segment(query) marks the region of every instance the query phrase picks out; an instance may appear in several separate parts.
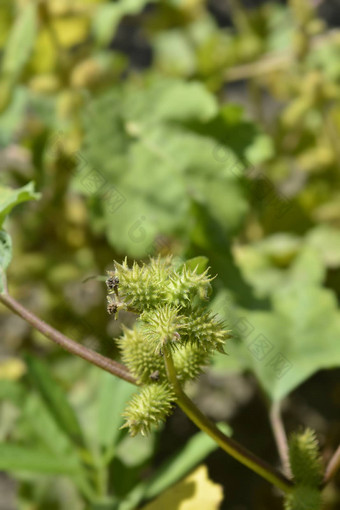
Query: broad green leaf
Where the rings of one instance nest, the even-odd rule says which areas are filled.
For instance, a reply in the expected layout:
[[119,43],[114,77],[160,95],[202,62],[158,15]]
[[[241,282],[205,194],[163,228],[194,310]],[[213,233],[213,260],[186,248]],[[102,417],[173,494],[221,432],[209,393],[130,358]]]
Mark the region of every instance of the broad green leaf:
[[52,377],[48,368],[44,362],[32,356],[27,356],[28,373],[32,382],[39,392],[54,419],[61,429],[78,445],[83,445],[83,435],[77,418],[74,411],[70,405],[63,390]]
[[[212,439],[203,432],[197,432],[187,443],[180,453],[173,455],[175,456],[158,469],[156,474],[148,483],[145,495],[148,498],[152,498],[161,492],[181,478],[210,453],[214,451],[218,446]],[[227,435],[231,435],[231,429],[224,424],[223,424],[218,427]]]
[[[100,97],[92,102],[84,118],[85,138],[83,148],[80,153],[78,171],[74,183],[76,189],[91,198],[94,228],[105,232],[110,243],[120,251],[136,257],[157,251],[157,235],[162,234],[174,236],[180,233],[186,240],[193,225],[186,219],[191,217],[193,200],[202,205],[213,219],[221,225],[225,234],[237,231],[248,209],[244,184],[244,170],[248,164],[247,151],[259,135],[253,124],[243,120],[241,108],[224,107],[220,114],[215,98],[201,84],[194,82],[186,83],[180,80],[153,78],[141,88],[130,84]],[[261,156],[257,150],[256,162],[269,156],[264,149]]]
[[153,45],[155,53],[155,67],[165,74],[173,76],[190,76],[196,71],[196,58],[193,46],[190,40],[182,30],[175,29],[160,33],[153,41]]
[[155,434],[150,434],[146,437],[139,434],[133,437],[126,435],[118,445],[116,451],[116,456],[121,459],[125,466],[131,467],[134,466],[139,466],[144,463],[147,459],[151,457],[154,451],[155,447]]
[[192,473],[179,483],[163,492],[156,500],[143,507],[142,510],[164,510],[164,508],[175,508],[179,510],[195,510],[199,509],[210,510],[218,510],[223,499],[223,487],[212,482],[208,477],[208,472],[206,466],[202,465]]
[[59,426],[40,396],[34,394],[27,396],[23,410],[23,418],[29,423],[33,433],[38,438],[40,443],[50,451],[52,455],[59,457],[72,456],[76,458],[74,448],[72,452],[72,445],[67,436]]
[[28,2],[20,10],[6,44],[3,57],[1,69],[2,75],[6,78],[10,79],[11,83],[16,81],[28,60],[31,54],[37,33],[37,7],[36,2]]
[[[63,476],[58,477],[54,476],[43,477],[33,474],[28,477],[26,473],[19,477],[22,481],[16,495],[17,508],[26,510],[31,509],[65,510],[69,509],[76,510],[84,510],[84,494],[87,499],[94,500],[96,495],[83,491],[82,495],[79,485],[74,483],[74,478]],[[89,505],[86,510],[91,510]]]
[[312,68],[316,68],[323,71],[323,75],[333,81],[339,80],[340,74],[340,66],[338,57],[339,45],[338,39],[335,34],[328,38],[327,44],[320,45],[313,50],[315,51],[308,52],[307,59],[308,64]]
[[34,192],[34,184],[35,183],[31,182],[26,185],[22,187],[17,189],[13,189],[6,187],[0,186],[0,229],[3,225],[4,221],[6,217],[16,205],[29,200],[36,200],[40,198],[40,193]]
[[14,7],[12,0],[3,0],[0,4],[0,45],[1,49],[7,41],[11,26],[11,23],[13,19],[15,5]]
[[[199,432],[192,437],[181,451],[157,470],[157,474],[149,481],[145,495],[148,498],[152,498],[163,491],[168,487],[184,476],[188,472],[203,459],[219,446],[208,436],[204,432]],[[224,424],[219,427],[226,434],[231,435],[231,429]]]
[[24,388],[19,382],[6,379],[2,379],[4,380],[0,380],[0,400],[9,400],[13,402],[18,405],[21,405],[25,394]]
[[20,411],[17,403],[13,403],[10,398],[5,401],[1,402],[0,407],[0,442],[8,442],[9,438],[13,435],[13,431],[15,431],[20,423]]
[[340,234],[339,230],[333,227],[325,225],[320,225],[310,231],[309,231],[306,237],[306,242],[316,249],[320,254],[323,261],[326,266],[332,268],[336,268],[340,266]]
[[[108,464],[116,453],[117,444],[126,433],[122,432],[120,428],[124,421],[122,415],[126,403],[135,390],[135,386],[112,375],[92,365],[86,365],[76,379],[79,383],[74,385],[69,395],[69,399],[76,412],[82,431],[83,436],[86,444],[96,458],[99,458],[103,465]],[[62,370],[65,370],[64,362]],[[59,377],[63,377],[61,371]]]
[[[6,110],[1,113],[0,147],[7,147],[13,139],[18,129],[22,124],[24,120],[24,116],[26,112],[27,104],[29,93],[24,87],[18,85],[11,93],[12,93],[11,101]],[[0,83],[0,110],[1,108],[2,101],[1,94],[1,81]]]
[[11,444],[2,444],[0,446],[0,470],[12,473],[30,472],[35,473],[46,474],[75,475],[79,473],[79,463],[72,457],[59,458],[51,455],[51,453],[47,451],[41,451],[36,448],[32,448]]
[[[199,432],[191,438],[180,452],[175,453],[173,457],[160,466],[154,476],[150,479],[136,486],[120,505],[118,510],[131,510],[135,508],[142,499],[150,499],[156,496],[185,476],[189,471],[210,453],[219,446],[208,436],[204,432]],[[231,435],[230,429],[223,424],[220,427],[226,434]]]
[[303,239],[297,237],[290,234],[278,234],[268,237],[261,241],[253,244],[239,247],[235,250],[235,258],[244,276],[245,280],[251,284],[260,298],[271,295],[275,289],[285,287],[290,285],[294,282],[299,283],[304,285],[313,283],[320,284],[323,282],[325,275],[325,265],[318,250],[304,242]]
[[4,292],[6,284],[6,270],[11,261],[12,255],[12,243],[10,235],[6,232],[0,229],[0,293]]
[[297,283],[276,291],[272,297],[272,311],[254,311],[238,309],[222,298],[218,307],[220,313],[230,325],[234,338],[228,341],[226,346],[227,356],[216,358],[217,369],[250,370],[257,376],[259,382],[271,399],[277,401],[282,399],[308,378],[321,369],[335,368],[340,366],[340,316],[335,295],[332,291],[321,288],[313,284],[303,284]]
[[118,439],[121,434],[120,427],[123,423],[122,413],[127,402],[135,390],[134,386],[102,370],[100,374],[99,391],[97,405],[98,434],[99,442],[105,450],[109,449],[115,445]]

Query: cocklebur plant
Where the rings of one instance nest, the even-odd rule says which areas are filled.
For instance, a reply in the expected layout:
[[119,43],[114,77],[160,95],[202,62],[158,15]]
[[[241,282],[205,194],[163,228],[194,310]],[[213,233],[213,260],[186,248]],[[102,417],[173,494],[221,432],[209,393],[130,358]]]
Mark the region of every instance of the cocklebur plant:
[[115,270],[109,272],[107,281],[109,310],[115,313],[122,309],[133,311],[139,315],[132,328],[123,327],[123,333],[118,342],[123,362],[141,388],[132,398],[123,414],[126,420],[122,428],[128,428],[132,436],[138,434],[147,435],[153,428],[157,428],[171,413],[176,402],[202,430],[209,434],[229,453],[262,476],[285,491],[285,510],[321,510],[321,492],[323,469],[314,432],[308,429],[304,433],[292,435],[289,446],[289,460],[294,482],[284,477],[237,443],[220,435],[220,431],[200,412],[182,390],[183,384],[196,378],[209,363],[212,354],[216,351],[224,352],[224,344],[230,335],[222,323],[207,308],[211,277],[207,270],[199,271],[198,266],[190,269],[190,262],[177,267],[171,258],[161,259],[160,257],[140,266],[135,262],[130,269],[126,260],[121,264],[115,263]]
[[193,270],[184,264],[177,268],[171,258],[162,259],[160,257],[140,266],[136,263],[129,267],[126,260],[121,264],[115,263],[115,270],[109,273],[106,283],[108,290],[108,312],[115,313],[121,309],[132,310],[139,315],[132,329],[124,328],[122,335],[118,342],[123,361],[142,388],[133,398],[124,413],[126,420],[124,427],[128,427],[132,436],[138,433],[147,434],[153,426],[158,426],[171,412],[177,398],[168,371],[166,360],[170,358],[178,381],[182,384],[197,377],[209,362],[211,356],[215,350],[222,352],[225,341],[229,335],[223,324],[207,310],[206,304],[210,291],[210,277],[207,270],[200,272],[197,265]]
[[[202,270],[205,261],[202,256],[178,266],[173,259],[153,259],[147,264],[128,266],[126,260],[122,265],[117,264],[114,271],[109,273],[107,283],[110,313],[116,314],[121,310],[131,310],[139,316],[132,328],[123,328],[123,333],[118,342],[125,365],[105,356],[73,340],[40,319],[24,307],[9,294],[6,282],[6,269],[11,258],[11,245],[8,234],[2,230],[0,273],[2,285],[0,289],[0,302],[45,336],[69,352],[126,381],[140,387],[140,391],[133,397],[124,412],[125,422],[124,427],[129,428],[132,435],[139,433],[146,435],[153,427],[158,427],[171,412],[174,404],[178,405],[195,425],[214,440],[225,452],[285,493],[285,506],[287,510],[322,510],[321,491],[335,477],[340,465],[340,446],[334,453],[325,469],[321,466],[315,436],[308,431],[301,435],[293,436],[290,443],[290,467],[293,476],[272,466],[226,434],[207,417],[184,392],[183,385],[200,374],[214,352],[222,350],[229,333],[218,319],[212,315],[207,306],[211,279],[207,271]],[[283,469],[287,463],[287,446],[283,427],[273,405],[270,414]],[[13,204],[30,194],[31,189],[26,188],[12,194]],[[3,206],[7,212],[10,201],[8,195]],[[74,421],[71,419],[71,433],[74,434]],[[57,409],[60,402],[59,396],[55,401]],[[8,457],[11,466],[13,457]]]

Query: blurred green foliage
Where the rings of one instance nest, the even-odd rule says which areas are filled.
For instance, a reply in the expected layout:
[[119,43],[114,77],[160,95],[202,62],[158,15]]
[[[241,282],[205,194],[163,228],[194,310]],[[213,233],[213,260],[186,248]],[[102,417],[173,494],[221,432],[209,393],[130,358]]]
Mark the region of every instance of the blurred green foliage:
[[[215,274],[213,310],[230,323],[235,334],[228,347],[229,356],[216,356],[213,372],[252,372],[269,399],[280,401],[318,370],[340,367],[340,318],[338,306],[340,290],[340,99],[339,30],[329,28],[310,1],[265,2],[255,8],[244,8],[241,1],[209,2],[202,0],[119,0],[115,2],[96,0],[0,1],[1,74],[0,79],[0,147],[1,157],[0,222],[15,204],[35,196],[28,182],[34,180],[42,199],[15,208],[2,227],[0,264],[5,269],[12,254],[8,232],[12,233],[14,257],[7,273],[11,292],[67,335],[113,357],[118,354],[111,338],[119,333],[119,326],[106,320],[103,288],[94,280],[81,283],[88,276],[103,274],[113,259],[138,258],[170,253],[180,258],[206,255]],[[20,480],[21,509],[36,501],[36,508],[83,508],[100,498],[104,508],[117,508],[130,493],[132,508],[156,493],[150,489],[138,489],[143,466],[151,464],[155,443],[118,446],[127,439],[117,432],[127,386],[60,353],[38,334],[18,325],[14,329],[2,309],[6,341],[3,354],[15,356],[24,349],[47,356],[62,389],[44,388],[46,367],[32,360],[27,363],[28,377],[9,382],[7,374],[0,381],[1,421],[0,468],[16,473]],[[171,480],[172,484],[208,453],[210,447],[202,446],[201,454]],[[26,473],[29,464],[36,472],[68,474],[68,478],[37,477]],[[55,415],[65,391],[76,408],[76,416],[66,401]],[[141,450],[141,459],[130,461]],[[103,477],[109,480],[103,490]]]

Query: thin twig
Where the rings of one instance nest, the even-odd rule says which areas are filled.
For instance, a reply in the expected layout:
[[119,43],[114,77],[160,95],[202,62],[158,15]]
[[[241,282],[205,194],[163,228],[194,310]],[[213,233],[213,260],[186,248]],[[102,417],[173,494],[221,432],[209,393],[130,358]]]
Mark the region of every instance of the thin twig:
[[250,78],[277,71],[285,68],[292,62],[292,53],[288,52],[275,53],[266,55],[261,59],[256,61],[235,66],[228,69],[225,74],[225,78],[227,82],[231,82]]
[[271,426],[277,447],[281,462],[284,473],[290,478],[291,476],[291,472],[289,458],[289,451],[287,438],[286,434],[282,420],[281,413],[280,403],[277,402],[272,405],[270,409],[269,416]]
[[224,434],[208,417],[203,414],[183,391],[177,377],[170,350],[164,344],[163,349],[165,363],[169,380],[172,385],[177,397],[177,403],[188,417],[203,431],[209,435],[224,451],[268,481],[285,492],[290,492],[293,487],[293,482],[286,477],[286,476],[237,442]]
[[33,327],[39,331],[45,336],[72,354],[74,354],[95,365],[104,370],[133,384],[137,384],[135,378],[133,377],[125,366],[90,349],[70,339],[52,327],[29,311],[7,293],[0,294],[0,301],[8,308],[18,315]]
[[323,482],[323,486],[329,483],[330,481],[336,474],[340,468],[340,444],[339,446],[333,455],[328,464],[326,469],[324,478]]
[[[255,77],[285,69],[293,63],[295,56],[293,51],[288,49],[284,51],[268,53],[261,58],[259,60],[231,67],[225,71],[225,79],[227,82],[231,82]],[[312,49],[318,48],[324,44],[331,42],[336,30],[330,30],[325,34],[319,35],[314,37],[311,42],[312,44]]]

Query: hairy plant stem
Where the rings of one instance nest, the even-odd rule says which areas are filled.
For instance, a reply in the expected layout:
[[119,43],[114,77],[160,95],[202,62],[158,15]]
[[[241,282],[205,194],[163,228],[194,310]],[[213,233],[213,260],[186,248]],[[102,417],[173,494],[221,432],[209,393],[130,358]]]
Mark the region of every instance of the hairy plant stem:
[[165,344],[164,347],[164,359],[169,381],[172,385],[177,398],[177,403],[188,417],[203,431],[209,435],[220,447],[230,455],[268,481],[286,493],[293,489],[293,483],[281,473],[241,445],[234,440],[225,435],[211,420],[202,413],[183,391],[177,378],[171,352]]
[[76,355],[106,371],[123,379],[133,384],[137,384],[135,378],[133,377],[125,366],[90,349],[67,337],[52,327],[29,311],[7,293],[2,293],[0,296],[0,301],[8,308],[23,319],[32,326],[43,334],[43,335],[69,352]]
[[340,469],[340,445],[335,452],[330,460],[326,469],[324,478],[322,486],[324,486],[328,483],[330,482],[330,481]]
[[289,458],[289,450],[287,438],[286,434],[282,420],[280,402],[276,402],[272,404],[270,409],[269,416],[271,426],[277,447],[279,454],[283,470],[285,474],[289,477],[291,477],[291,472]]

